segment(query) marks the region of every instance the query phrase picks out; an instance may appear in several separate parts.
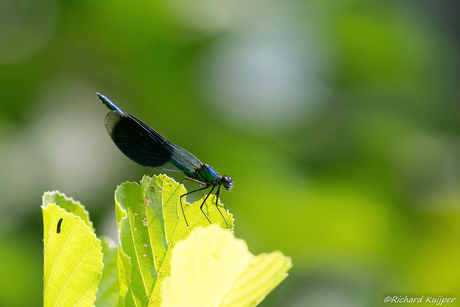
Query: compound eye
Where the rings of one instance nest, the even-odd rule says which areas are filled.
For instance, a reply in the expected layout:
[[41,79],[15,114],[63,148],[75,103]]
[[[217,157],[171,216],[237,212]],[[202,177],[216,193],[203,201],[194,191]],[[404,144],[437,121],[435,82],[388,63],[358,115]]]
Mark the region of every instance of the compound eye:
[[226,189],[230,191],[233,187],[233,181],[231,177],[227,176],[223,176],[221,182],[222,184]]

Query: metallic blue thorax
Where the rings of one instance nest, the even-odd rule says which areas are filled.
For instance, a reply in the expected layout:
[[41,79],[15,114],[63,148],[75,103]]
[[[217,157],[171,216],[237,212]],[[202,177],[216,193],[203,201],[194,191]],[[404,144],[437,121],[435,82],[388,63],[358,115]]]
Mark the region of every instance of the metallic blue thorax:
[[222,177],[210,166],[206,164],[203,164],[201,168],[195,170],[194,179],[196,179],[206,183],[217,183]]

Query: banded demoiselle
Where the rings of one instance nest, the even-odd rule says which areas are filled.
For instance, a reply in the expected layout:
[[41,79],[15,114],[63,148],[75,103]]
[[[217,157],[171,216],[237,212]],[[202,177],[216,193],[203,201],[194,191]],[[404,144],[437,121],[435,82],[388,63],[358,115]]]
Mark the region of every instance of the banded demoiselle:
[[224,220],[228,229],[228,224],[218,205],[221,186],[230,191],[233,186],[233,181],[231,177],[227,176],[222,176],[210,166],[203,163],[191,153],[177,145],[167,140],[161,135],[150,127],[135,117],[129,114],[124,112],[102,94],[97,93],[98,98],[111,110],[105,117],[105,125],[108,132],[113,141],[120,151],[133,161],[142,166],[165,172],[183,172],[186,176],[181,183],[185,180],[189,180],[197,183],[200,188],[184,194],[180,196],[180,203],[183,216],[187,226],[188,224],[182,203],[182,198],[188,195],[199,191],[203,191],[211,187],[211,189],[202,202],[200,209],[208,221],[211,222],[203,209],[204,204],[215,188],[217,188],[216,195],[216,207]]

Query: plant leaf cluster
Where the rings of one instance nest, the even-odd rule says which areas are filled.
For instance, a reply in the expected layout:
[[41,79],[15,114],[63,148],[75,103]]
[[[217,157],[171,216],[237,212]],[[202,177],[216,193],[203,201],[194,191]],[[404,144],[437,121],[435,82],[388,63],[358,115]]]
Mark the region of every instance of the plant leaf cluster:
[[211,227],[200,209],[202,199],[192,204],[184,203],[184,210],[190,226],[186,225],[180,206],[180,196],[186,192],[184,187],[165,175],[151,177],[144,176],[139,183],[127,182],[120,185],[115,192],[115,202],[118,231],[118,246],[109,240],[97,238],[89,218],[89,214],[80,203],[57,192],[44,193],[43,202],[45,261],[44,292],[44,306],[234,306],[255,306],[278,284],[287,276],[286,272],[292,265],[290,259],[279,252],[254,256],[248,250],[245,241],[233,238],[233,216],[219,203],[220,209],[232,229],[226,229],[227,225],[215,206],[216,196],[210,196],[203,208],[212,223]]

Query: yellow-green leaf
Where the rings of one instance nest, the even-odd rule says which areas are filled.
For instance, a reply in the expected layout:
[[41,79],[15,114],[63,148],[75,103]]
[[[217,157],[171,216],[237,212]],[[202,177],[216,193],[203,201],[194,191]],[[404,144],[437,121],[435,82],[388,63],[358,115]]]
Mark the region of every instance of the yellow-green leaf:
[[162,306],[173,307],[177,306],[200,307],[232,307],[255,306],[260,303],[271,290],[287,277],[287,272],[292,265],[290,258],[277,251],[272,253],[255,256],[249,252],[246,244],[243,240],[235,239],[233,233],[213,225],[208,227],[197,227],[187,239],[177,244],[172,252],[171,267],[171,277],[166,278],[162,284]]
[[115,247],[111,247],[114,243],[108,238],[102,238],[101,242],[102,244],[103,259],[104,267],[102,273],[102,277],[99,284],[98,289],[96,296],[95,307],[109,307],[116,306],[118,302],[119,296],[118,278],[117,271],[117,261],[118,249]]
[[[49,203],[50,192],[43,197],[44,241],[44,306],[93,306],[94,301],[103,266],[102,261],[101,242],[96,237],[89,223],[89,217],[83,221],[81,217],[85,211],[81,204],[74,202],[69,208],[74,212],[68,212],[53,203]],[[53,194],[68,204],[73,201],[53,191]]]
[[[187,192],[184,187],[165,175],[160,175],[152,177],[144,176],[140,184],[128,182],[121,185],[117,188],[115,195],[117,219],[119,231],[119,274],[120,293],[124,301],[125,306],[160,306],[160,290],[161,282],[165,277],[169,276],[171,251],[173,246],[179,241],[187,237],[193,228],[200,225],[210,225],[200,210],[202,199],[190,205],[183,200],[184,209],[189,226],[185,223],[180,204],[180,196]],[[225,222],[215,206],[216,196],[210,196],[205,204],[204,209],[211,222],[226,228]],[[220,209],[229,225],[233,226],[233,216],[219,204]]]
[[91,229],[93,225],[89,218],[89,213],[79,201],[75,201],[72,197],[68,197],[64,194],[57,191],[53,191],[51,192],[45,192],[43,196],[43,200],[42,201],[43,205],[48,204],[54,203],[54,204],[68,212],[80,217]]

